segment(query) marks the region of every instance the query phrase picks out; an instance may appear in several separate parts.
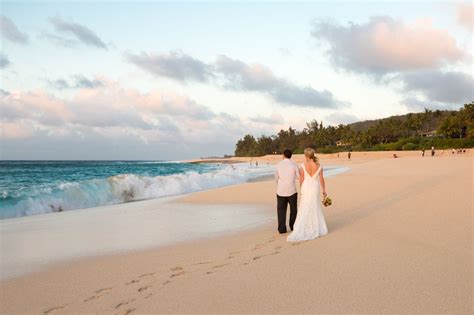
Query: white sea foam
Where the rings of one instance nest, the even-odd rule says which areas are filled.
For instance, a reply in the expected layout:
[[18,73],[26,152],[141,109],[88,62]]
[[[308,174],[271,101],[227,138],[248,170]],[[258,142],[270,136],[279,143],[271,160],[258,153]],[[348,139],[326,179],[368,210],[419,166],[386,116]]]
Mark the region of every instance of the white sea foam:
[[[275,168],[270,165],[263,165],[257,167],[246,164],[237,164],[233,165],[222,165],[213,170],[203,173],[191,171],[185,173],[154,177],[131,174],[123,174],[101,179],[86,180],[78,182],[62,182],[55,188],[41,188],[41,193],[31,197],[27,197],[20,201],[3,209],[0,213],[1,218],[17,217],[22,216],[87,208],[128,202],[140,200],[180,195],[192,192],[206,190],[246,182],[256,178],[273,174]],[[326,176],[335,175],[346,170],[346,168],[328,168],[324,171]]]
[[179,174],[151,177],[132,174],[123,174],[102,179],[87,180],[79,182],[62,182],[54,189],[42,189],[41,193],[35,196],[26,198],[11,206],[7,207],[1,213],[2,218],[23,216],[85,208],[128,202],[132,201],[178,195],[240,183],[273,173],[273,166],[266,166],[258,168],[240,164],[235,166],[227,165],[221,166],[209,172],[203,173],[192,171]]

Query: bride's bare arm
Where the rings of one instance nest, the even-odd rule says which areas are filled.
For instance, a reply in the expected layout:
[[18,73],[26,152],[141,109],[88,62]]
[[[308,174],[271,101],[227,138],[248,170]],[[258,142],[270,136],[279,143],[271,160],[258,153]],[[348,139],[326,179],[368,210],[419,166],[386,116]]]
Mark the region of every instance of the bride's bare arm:
[[324,198],[325,197],[327,196],[324,177],[322,166],[320,164],[321,169],[319,179],[320,179],[320,183],[322,190]]

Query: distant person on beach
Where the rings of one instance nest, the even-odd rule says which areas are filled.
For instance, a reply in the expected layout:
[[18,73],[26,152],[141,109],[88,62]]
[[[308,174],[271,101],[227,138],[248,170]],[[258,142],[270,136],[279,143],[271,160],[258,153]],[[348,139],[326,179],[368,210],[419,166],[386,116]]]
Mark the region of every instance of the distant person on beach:
[[422,149],[422,157],[426,156],[425,155],[425,149]]
[[453,156],[455,153],[455,149],[453,147],[452,152]]
[[432,158],[435,154],[435,150],[434,146],[432,146],[431,151],[431,156]]
[[398,158],[397,154],[394,153],[393,156],[393,158]]
[[348,159],[351,160],[351,151],[349,151],[348,154]]
[[297,215],[297,205],[298,195],[295,181],[299,179],[300,173],[298,167],[291,159],[292,155],[292,151],[286,148],[283,153],[283,160],[276,165],[275,178],[277,185],[277,206],[278,228],[279,233],[283,234],[287,232],[286,222],[286,218],[288,203],[290,206],[290,211],[289,226],[292,231]]
[[259,164],[257,160],[255,163],[255,164],[257,168]]

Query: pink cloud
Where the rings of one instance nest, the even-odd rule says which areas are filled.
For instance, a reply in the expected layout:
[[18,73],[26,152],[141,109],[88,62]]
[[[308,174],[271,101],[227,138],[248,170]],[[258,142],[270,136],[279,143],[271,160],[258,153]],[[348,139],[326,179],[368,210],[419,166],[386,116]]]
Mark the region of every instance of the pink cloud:
[[1,138],[4,139],[25,139],[30,137],[33,135],[34,131],[30,123],[26,123],[23,121],[19,121],[14,123],[12,122],[0,122]]
[[39,90],[38,91],[26,92],[17,91],[4,95],[0,96],[0,106],[4,119],[27,118],[36,120],[48,124],[59,124],[71,117],[71,113],[65,105],[64,102],[55,98],[51,95],[43,91]]
[[249,119],[215,112],[184,95],[154,89],[146,94],[135,89],[125,88],[116,82],[103,79],[104,85],[99,89],[80,89],[70,97],[60,97],[41,91],[28,92],[18,91],[0,95],[0,110],[2,114],[0,121],[4,131],[0,136],[0,140],[8,140],[11,146],[22,146],[17,141],[29,141],[40,147],[56,148],[55,143],[65,143],[78,146],[77,151],[90,150],[100,147],[110,147],[114,144],[114,148],[138,146],[143,147],[178,147],[183,150],[201,148],[204,152],[206,147],[225,148],[227,153],[232,153],[235,142],[250,129],[258,133],[274,134],[276,123],[271,121],[266,124],[254,122]]
[[457,9],[457,13],[458,23],[472,33],[474,29],[474,7],[472,3],[473,2],[469,3],[464,3],[458,4]]
[[322,40],[328,44],[328,54],[335,65],[353,71],[381,75],[392,72],[420,69],[436,68],[463,60],[466,54],[457,44],[454,38],[445,30],[437,28],[433,25],[432,21],[427,19],[419,20],[414,23],[408,24],[386,16],[372,18],[366,24],[350,24],[346,26],[325,21],[316,22],[312,35],[318,39]]

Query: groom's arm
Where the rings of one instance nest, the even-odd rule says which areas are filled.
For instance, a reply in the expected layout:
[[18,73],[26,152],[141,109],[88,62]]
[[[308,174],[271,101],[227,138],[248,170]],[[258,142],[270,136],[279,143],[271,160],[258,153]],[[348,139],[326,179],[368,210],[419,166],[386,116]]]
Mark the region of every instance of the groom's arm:
[[298,165],[294,164],[294,168],[295,174],[296,179],[299,180],[300,178],[300,167],[299,169]]

